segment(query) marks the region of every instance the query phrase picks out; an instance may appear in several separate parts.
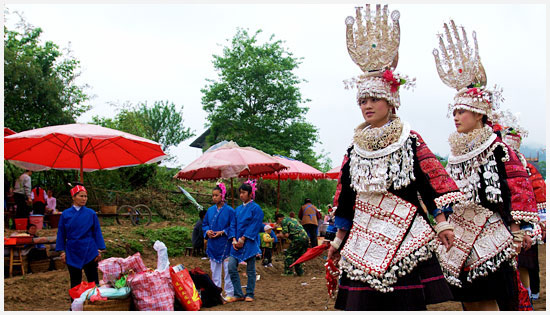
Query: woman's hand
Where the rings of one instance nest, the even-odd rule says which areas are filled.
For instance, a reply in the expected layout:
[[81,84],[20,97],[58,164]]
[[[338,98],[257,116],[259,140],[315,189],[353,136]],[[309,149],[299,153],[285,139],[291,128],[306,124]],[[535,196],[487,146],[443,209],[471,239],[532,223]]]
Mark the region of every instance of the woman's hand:
[[100,250],[98,250],[98,256],[95,256],[97,257],[93,260],[96,262],[99,262],[101,260],[102,256],[102,254]]
[[[335,264],[339,261],[340,257],[341,257],[339,249],[337,249],[331,244],[329,247],[328,252],[327,259],[331,259],[334,263]],[[336,242],[341,244],[342,240],[347,236],[348,230],[338,229],[336,233],[335,240],[338,239],[341,241]],[[342,244],[337,247],[342,248]]]
[[523,240],[516,240],[517,234],[521,231],[520,228],[519,224],[512,222],[510,226],[510,229],[513,235],[514,235],[514,239],[513,243],[515,248],[516,253],[518,254],[521,252]]
[[[453,230],[454,229],[444,229],[437,234],[438,238],[448,251],[453,245],[455,236]],[[435,217],[435,221],[439,224],[446,221],[446,217],[442,212]],[[435,229],[437,233],[437,226]]]
[[240,243],[238,242],[234,244],[233,243],[233,248],[236,250],[238,250],[244,247],[244,243]]
[[60,256],[63,263],[66,263],[66,257],[65,252],[62,252]]
[[332,246],[330,246],[328,250],[327,260],[328,259],[329,259],[333,261],[335,265],[337,261],[338,262],[341,256],[340,257],[340,252],[335,248]]
[[455,236],[454,237],[454,232],[451,230],[443,230],[445,231],[441,231],[438,235],[438,238],[448,251],[453,245]]
[[513,241],[514,248],[517,254],[519,254],[521,252],[522,248],[522,242],[519,242]]
[[531,248],[532,244],[532,238],[526,233],[524,236],[522,244],[522,246],[525,250],[529,250]]

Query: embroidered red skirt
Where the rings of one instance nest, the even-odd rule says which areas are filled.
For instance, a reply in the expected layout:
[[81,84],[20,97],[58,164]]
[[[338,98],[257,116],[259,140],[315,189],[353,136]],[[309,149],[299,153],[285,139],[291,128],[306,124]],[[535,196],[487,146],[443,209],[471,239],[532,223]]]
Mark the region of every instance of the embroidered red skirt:
[[506,262],[503,262],[497,270],[488,274],[487,276],[482,276],[475,279],[471,282],[466,282],[466,274],[463,270],[459,277],[462,283],[462,288],[451,286],[454,300],[464,302],[472,302],[488,300],[496,300],[501,311],[515,311],[518,307],[518,292],[516,278],[516,270]]
[[354,280],[350,280],[344,272],[340,281],[338,294],[336,299],[335,308],[337,309],[353,311],[379,311],[426,310],[426,305],[439,303],[453,299],[449,286],[445,280],[438,262],[434,255],[429,259],[420,263],[411,273],[399,278],[395,284],[393,292],[385,293],[380,292],[370,287],[364,282]]
[[537,244],[530,246],[532,247],[528,250],[522,250],[520,254],[518,256],[518,265],[519,267],[523,267],[530,270],[534,270],[538,271],[539,269],[538,250],[538,246]]

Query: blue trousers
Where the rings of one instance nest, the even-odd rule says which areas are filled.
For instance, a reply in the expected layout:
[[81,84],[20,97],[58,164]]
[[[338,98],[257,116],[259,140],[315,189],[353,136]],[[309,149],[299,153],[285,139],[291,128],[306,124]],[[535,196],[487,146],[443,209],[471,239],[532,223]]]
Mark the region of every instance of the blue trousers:
[[[239,261],[235,257],[229,256],[228,268],[229,272],[234,291],[234,296],[239,298],[244,297],[241,287],[241,283],[238,271],[238,267]],[[254,256],[245,261],[247,264],[247,278],[246,297],[254,298],[254,293],[256,278],[256,266],[255,268],[256,260]]]

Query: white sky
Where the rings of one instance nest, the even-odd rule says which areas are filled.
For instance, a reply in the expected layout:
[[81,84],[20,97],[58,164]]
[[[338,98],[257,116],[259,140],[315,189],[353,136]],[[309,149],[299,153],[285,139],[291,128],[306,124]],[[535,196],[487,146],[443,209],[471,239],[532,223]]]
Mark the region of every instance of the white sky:
[[[205,130],[206,114],[202,109],[200,89],[206,85],[205,78],[218,79],[212,65],[212,54],[219,54],[239,27],[264,31],[261,40],[267,40],[272,33],[296,56],[305,58],[296,74],[309,82],[300,85],[304,98],[309,98],[307,120],[318,128],[320,141],[317,150],[327,152],[334,166],[339,165],[352,137],[353,128],[363,121],[355,100],[355,90],[345,90],[342,81],[360,74],[360,70],[350,59],[345,46],[345,17],[355,15],[354,4],[192,4],[186,3],[142,4],[17,4],[9,1],[5,6],[12,12],[16,10],[22,12],[28,22],[43,29],[42,38],[66,47],[70,41],[73,55],[82,62],[82,74],[79,81],[90,85],[89,93],[96,96],[91,101],[93,109],[80,117],[77,122],[90,122],[93,115],[113,117],[115,113],[107,102],[129,102],[168,100],[183,108],[185,126],[195,131],[196,136],[182,143],[170,152],[178,157],[175,165],[184,166],[201,155],[201,150],[187,146]],[[505,101],[501,108],[521,113],[520,123],[530,131],[523,144],[545,147],[547,66],[547,8],[545,4],[391,4],[389,10],[400,10],[401,40],[397,72],[417,79],[415,90],[401,90],[401,107],[397,114],[420,133],[433,152],[446,156],[449,151],[447,137],[455,129],[451,118],[446,118],[447,107],[456,92],[440,82],[431,51],[439,45],[436,34],[442,31],[443,23],[453,18],[458,25],[465,25],[470,41],[472,29],[477,32],[481,59],[486,70],[489,86],[496,84],[503,88]],[[13,25],[18,19],[13,13],[7,25]]]

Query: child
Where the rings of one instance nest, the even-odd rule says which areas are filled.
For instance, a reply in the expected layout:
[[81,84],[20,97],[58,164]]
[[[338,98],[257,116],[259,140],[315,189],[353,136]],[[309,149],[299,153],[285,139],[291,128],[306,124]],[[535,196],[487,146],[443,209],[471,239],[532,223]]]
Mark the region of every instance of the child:
[[264,228],[264,232],[260,233],[261,245],[261,249],[263,254],[262,259],[262,263],[264,267],[273,267],[272,262],[272,249],[274,240],[270,235],[272,228],[270,225],[265,225]]
[[50,189],[48,189],[47,192],[46,209],[45,213],[48,214],[57,212],[56,207],[56,199],[57,198],[53,197],[53,191]]
[[[258,204],[253,201],[256,189],[255,182],[249,180],[239,187],[240,198],[243,203],[235,209],[235,218],[231,223],[229,239],[232,239],[232,246],[229,259],[229,272],[234,289],[234,296],[225,300],[228,302],[243,301],[253,302],[256,277],[255,260],[256,255],[261,254],[260,247],[260,240],[258,231],[261,229],[264,215],[262,210]],[[246,262],[247,266],[247,279],[246,296],[243,295],[238,269],[239,262]]]

